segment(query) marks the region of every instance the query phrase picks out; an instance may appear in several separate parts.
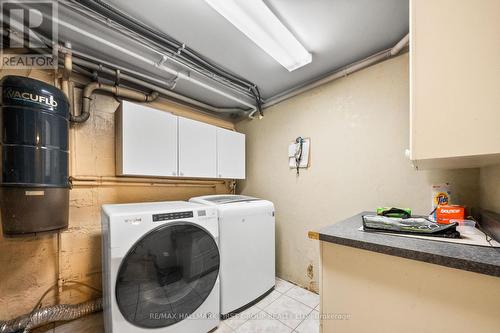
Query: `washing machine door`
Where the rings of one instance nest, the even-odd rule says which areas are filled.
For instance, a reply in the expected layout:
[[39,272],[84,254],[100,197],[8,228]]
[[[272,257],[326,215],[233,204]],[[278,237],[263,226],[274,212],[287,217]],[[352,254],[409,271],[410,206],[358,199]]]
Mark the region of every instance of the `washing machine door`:
[[133,246],[122,261],[117,277],[115,291],[117,303],[120,311],[127,321],[139,327],[146,328],[159,328],[172,325],[191,316],[209,295],[213,288],[217,279],[219,270],[219,252],[216,242],[209,232],[197,225],[187,222],[175,222],[166,224],[155,229],[144,236]]

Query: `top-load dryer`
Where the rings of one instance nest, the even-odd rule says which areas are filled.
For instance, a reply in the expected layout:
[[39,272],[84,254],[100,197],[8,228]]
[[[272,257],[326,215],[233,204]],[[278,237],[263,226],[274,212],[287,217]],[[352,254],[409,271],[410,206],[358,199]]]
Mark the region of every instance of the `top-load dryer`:
[[274,204],[269,201],[241,195],[213,195],[191,198],[190,201],[218,208],[219,224],[220,275],[221,303],[221,316],[225,318],[250,306],[273,289],[275,284],[275,227]]

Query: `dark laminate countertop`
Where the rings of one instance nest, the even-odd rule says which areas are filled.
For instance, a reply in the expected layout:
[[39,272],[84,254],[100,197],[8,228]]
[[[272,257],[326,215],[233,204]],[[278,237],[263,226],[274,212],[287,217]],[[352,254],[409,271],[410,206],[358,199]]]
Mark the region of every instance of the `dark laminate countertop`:
[[362,225],[362,215],[371,214],[375,214],[370,212],[364,212],[345,220],[324,228],[318,231],[319,240],[381,253],[425,262],[494,276],[500,277],[500,248],[486,247],[412,238],[395,235],[382,234],[363,232],[358,230]]

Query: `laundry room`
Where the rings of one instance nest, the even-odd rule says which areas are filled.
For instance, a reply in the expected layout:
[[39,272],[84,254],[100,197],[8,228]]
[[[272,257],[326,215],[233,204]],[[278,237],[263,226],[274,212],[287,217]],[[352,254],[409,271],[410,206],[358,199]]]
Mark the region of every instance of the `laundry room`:
[[1,176],[0,191],[0,333],[33,332],[115,333],[298,332],[496,332],[500,326],[500,97],[500,42],[499,0],[321,0],[315,1],[255,0],[151,0],[139,6],[133,0],[0,0],[2,32],[0,79]]

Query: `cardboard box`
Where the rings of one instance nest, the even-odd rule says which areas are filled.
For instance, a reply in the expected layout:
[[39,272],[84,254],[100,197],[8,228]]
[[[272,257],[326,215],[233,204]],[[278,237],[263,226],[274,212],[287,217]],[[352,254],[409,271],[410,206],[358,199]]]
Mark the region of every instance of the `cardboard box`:
[[452,204],[451,195],[452,197],[451,189],[451,185],[448,183],[442,183],[444,184],[440,184],[432,185],[432,207],[433,209],[441,205],[446,206],[450,205]]
[[463,220],[465,216],[465,209],[463,206],[453,205],[444,205],[442,206],[438,206],[436,210],[435,217],[436,222],[438,223],[445,224],[449,224],[451,219],[456,219]]

